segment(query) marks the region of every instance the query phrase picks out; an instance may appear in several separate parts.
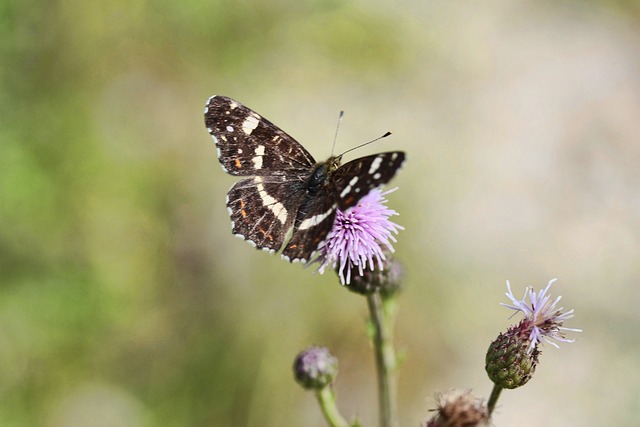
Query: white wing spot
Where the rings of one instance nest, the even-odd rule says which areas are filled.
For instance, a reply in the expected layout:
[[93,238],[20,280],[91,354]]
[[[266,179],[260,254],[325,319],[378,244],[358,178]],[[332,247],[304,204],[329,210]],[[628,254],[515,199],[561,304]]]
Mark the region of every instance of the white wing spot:
[[378,172],[374,174],[373,177],[374,180],[379,180],[381,176],[382,175]]
[[262,178],[256,176],[255,180],[256,184],[256,188],[263,203],[275,216],[282,224],[285,224],[288,216],[288,212],[282,203],[279,202],[267,193],[262,183]]
[[245,134],[250,135],[254,129],[258,126],[260,120],[260,116],[254,113],[251,113],[245,120],[242,124],[242,129]]
[[229,132],[234,132],[234,128],[231,126],[227,126],[226,129]]
[[265,146],[261,145],[254,150],[255,156],[252,160],[255,169],[261,169],[262,167],[263,158],[265,151]]
[[230,104],[230,108],[233,109],[237,108],[238,106],[238,104],[236,102],[232,100]]
[[352,187],[357,183],[358,179],[357,175],[350,180],[348,184],[343,190],[340,195],[340,198],[342,198],[346,196],[351,190]]
[[382,162],[382,157],[376,157],[373,161],[368,172],[369,176],[370,175],[377,171],[380,166],[380,165]]
[[334,212],[335,208],[333,207],[324,213],[313,216],[302,221],[297,230],[304,230],[310,228],[319,224],[325,219],[332,213]]

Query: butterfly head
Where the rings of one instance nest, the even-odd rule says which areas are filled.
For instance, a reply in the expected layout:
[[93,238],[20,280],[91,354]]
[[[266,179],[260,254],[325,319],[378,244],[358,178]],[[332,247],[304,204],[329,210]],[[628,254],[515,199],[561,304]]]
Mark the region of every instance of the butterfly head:
[[327,177],[340,167],[341,163],[341,156],[332,156],[327,161],[316,164],[316,165],[308,179],[307,184],[307,191],[311,194],[315,194],[319,192],[327,180]]
[[333,172],[338,169],[341,165],[342,161],[342,157],[343,155],[342,154],[338,156],[333,156],[328,159],[325,163],[328,167],[329,173]]

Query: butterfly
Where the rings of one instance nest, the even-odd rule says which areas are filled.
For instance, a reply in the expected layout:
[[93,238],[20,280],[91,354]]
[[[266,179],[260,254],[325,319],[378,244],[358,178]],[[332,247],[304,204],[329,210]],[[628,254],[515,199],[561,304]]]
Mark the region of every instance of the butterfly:
[[224,171],[230,175],[247,177],[236,182],[228,191],[226,203],[232,223],[233,234],[244,239],[257,248],[272,252],[282,251],[282,257],[291,262],[308,262],[332,228],[337,208],[343,211],[353,206],[372,189],[390,181],[405,162],[405,153],[400,151],[388,152],[362,157],[341,165],[342,155],[331,157],[323,162],[316,162],[309,152],[296,140],[254,111],[229,97],[213,96],[208,99],[204,113],[205,124],[217,147],[218,159]]

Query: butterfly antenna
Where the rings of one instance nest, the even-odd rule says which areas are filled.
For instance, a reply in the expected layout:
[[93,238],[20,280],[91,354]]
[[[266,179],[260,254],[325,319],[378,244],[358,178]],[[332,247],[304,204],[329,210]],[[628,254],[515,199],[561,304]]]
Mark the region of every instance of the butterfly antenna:
[[387,132],[381,136],[369,141],[352,148],[349,149],[339,155],[338,158],[340,158],[347,153],[380,140],[389,136],[393,133],[389,131]]
[[341,123],[344,115],[344,111],[340,111],[338,122],[335,133],[331,151],[331,155],[333,156],[333,154],[335,147],[339,130],[340,126]]

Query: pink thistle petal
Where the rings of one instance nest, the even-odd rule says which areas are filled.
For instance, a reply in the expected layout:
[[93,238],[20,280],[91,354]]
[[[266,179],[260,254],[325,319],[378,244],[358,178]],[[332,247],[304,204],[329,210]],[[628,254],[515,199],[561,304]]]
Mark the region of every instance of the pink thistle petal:
[[384,269],[385,251],[393,252],[392,242],[396,242],[395,236],[403,227],[389,220],[391,216],[398,215],[396,211],[390,209],[385,205],[387,201],[385,196],[396,189],[384,192],[376,187],[363,197],[357,205],[350,208],[345,212],[337,211],[333,228],[319,249],[319,253],[316,261],[321,263],[318,271],[322,274],[327,266],[334,268],[338,267],[338,273],[342,284],[350,284],[352,274],[363,275],[366,268],[374,270],[377,264],[379,269]]
[[563,307],[556,307],[562,297],[558,297],[552,301],[548,292],[551,286],[557,279],[552,279],[545,288],[536,293],[532,288],[526,288],[524,295],[521,299],[517,299],[513,294],[508,280],[507,283],[508,292],[505,294],[513,304],[500,303],[503,306],[524,314],[525,318],[523,321],[529,332],[529,336],[530,344],[528,350],[530,352],[539,344],[544,341],[558,348],[557,343],[552,341],[553,340],[560,342],[572,342],[575,340],[565,338],[565,332],[583,332],[579,329],[569,328],[563,327],[564,321],[573,317],[574,310],[570,310],[563,313]]

